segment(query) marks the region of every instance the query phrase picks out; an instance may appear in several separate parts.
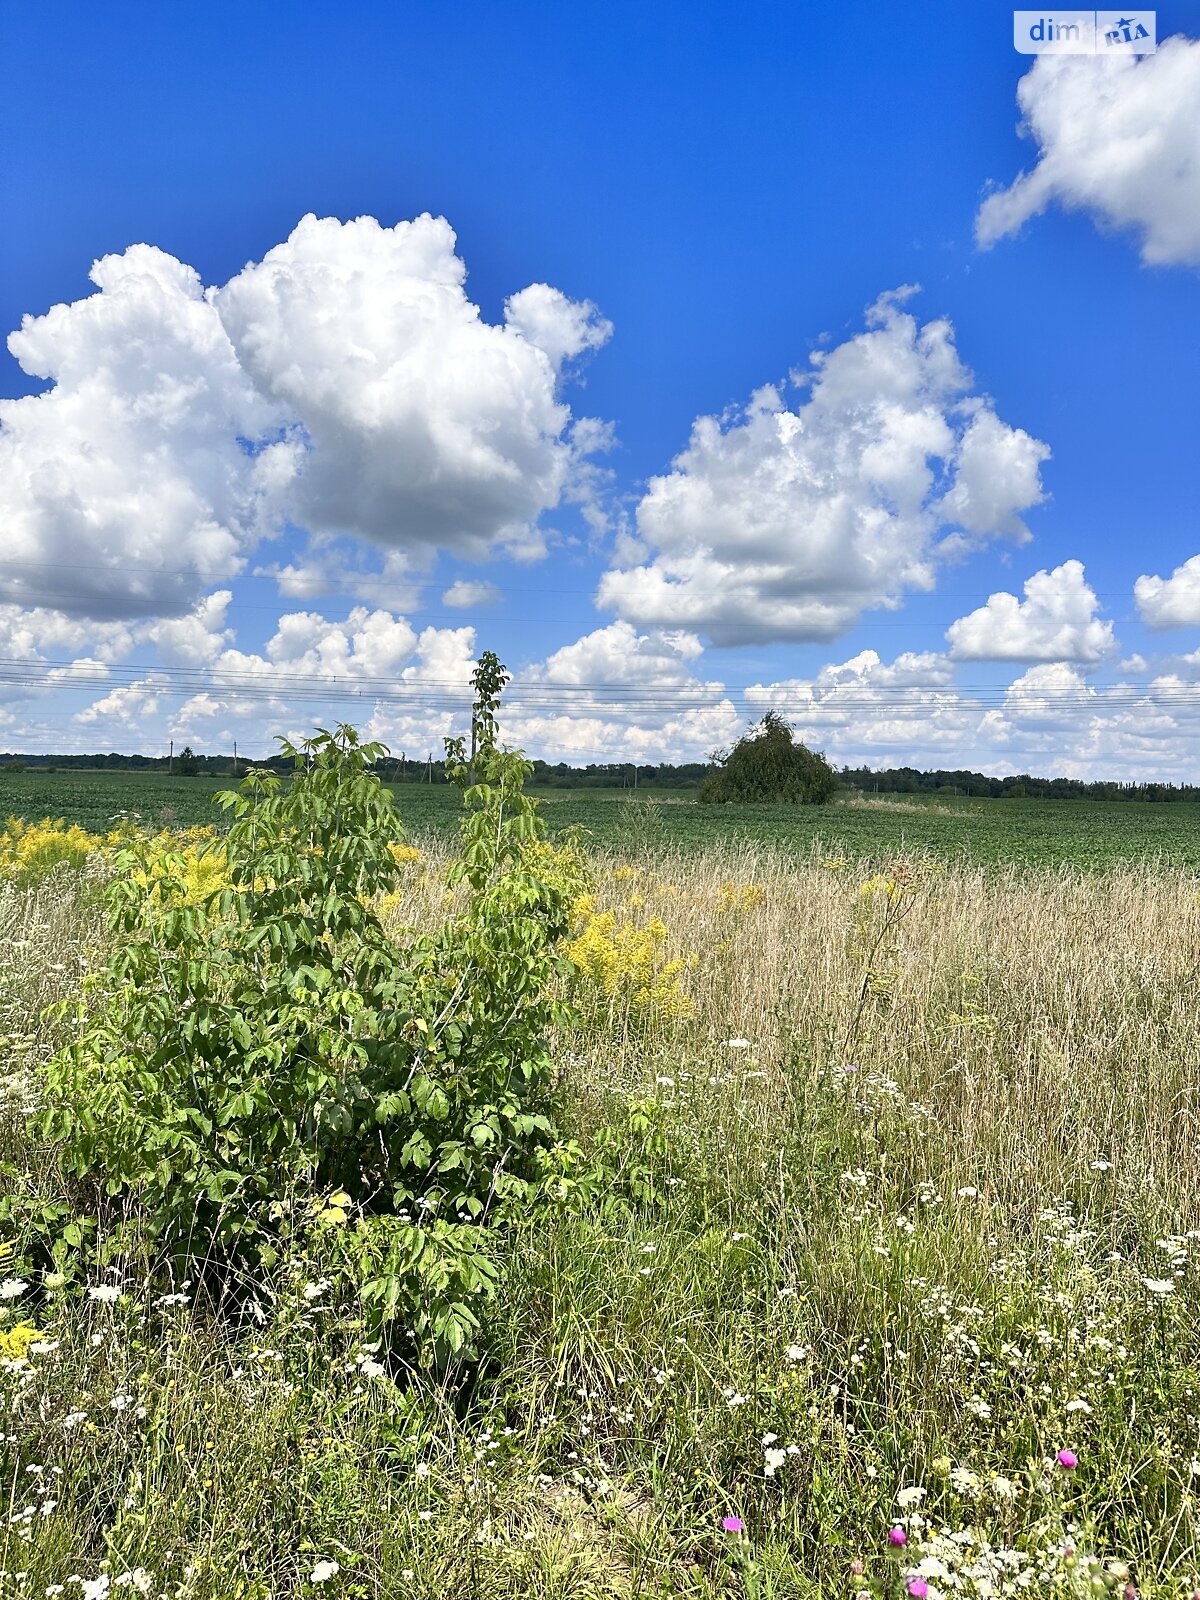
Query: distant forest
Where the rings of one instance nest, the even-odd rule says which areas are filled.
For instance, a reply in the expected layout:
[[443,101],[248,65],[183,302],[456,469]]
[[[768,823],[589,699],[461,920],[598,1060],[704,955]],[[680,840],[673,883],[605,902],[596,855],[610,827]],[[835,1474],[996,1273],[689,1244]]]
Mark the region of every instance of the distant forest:
[[[1200,785],[1158,782],[1136,783],[1036,777],[1025,773],[996,778],[968,770],[897,768],[874,770],[864,767],[842,767],[838,773],[842,788],[866,793],[952,795],[989,799],[1048,799],[1134,801],[1164,803],[1200,801]],[[287,773],[292,764],[278,754],[254,760],[238,757],[236,772],[232,755],[193,755],[189,749],[169,756],[128,755],[123,753],[42,755],[0,753],[0,771],[100,770],[228,777],[243,775],[252,766]],[[582,766],[534,761],[532,782],[537,788],[695,790],[713,763],[656,764],[602,763]],[[443,761],[394,758],[380,764],[379,775],[389,783],[444,783]]]

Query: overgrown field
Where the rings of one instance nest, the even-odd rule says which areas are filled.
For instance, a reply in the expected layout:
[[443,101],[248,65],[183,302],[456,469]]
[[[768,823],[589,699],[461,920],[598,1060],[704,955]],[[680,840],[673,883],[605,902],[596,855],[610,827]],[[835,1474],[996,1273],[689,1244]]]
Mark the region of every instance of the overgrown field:
[[[1200,805],[1094,801],[975,800],[952,796],[869,796],[857,804],[838,800],[827,806],[700,806],[690,795],[612,790],[551,791],[538,793],[551,830],[580,825],[599,849],[620,849],[632,830],[667,847],[701,851],[742,842],[779,846],[797,854],[842,854],[884,863],[897,854],[917,852],[948,861],[1078,866],[1098,870],[1127,861],[1160,861],[1171,866],[1200,868]],[[230,784],[229,779],[169,777],[155,773],[61,772],[0,773],[0,817],[60,817],[102,834],[121,816],[134,813],[149,827],[190,827],[214,822],[213,795]],[[410,833],[452,839],[457,824],[461,798],[451,785],[402,784],[393,791]]]
[[[823,854],[755,841],[675,844],[650,818],[618,848],[550,849],[520,829],[478,882],[447,871],[458,851],[440,834],[371,858],[380,883],[325,916],[353,809],[335,782],[305,826],[255,797],[226,853],[200,837],[7,847],[0,890],[0,1031],[4,1036],[0,1230],[0,1595],[112,1600],[128,1592],[184,1600],[715,1596],[1192,1595],[1200,1580],[1200,898],[1192,871],[1169,865],[984,867],[850,846]],[[566,921],[550,927],[545,985],[501,1012],[488,1007],[494,975],[538,959],[533,918],[565,903]],[[290,953],[253,931],[320,879]],[[300,1083],[319,1083],[307,1118],[289,1097]],[[485,798],[481,812],[502,830],[511,812]],[[465,859],[487,848],[485,828],[464,840]],[[1013,830],[1043,807],[1013,804]],[[370,1075],[404,1070],[384,1094]]]

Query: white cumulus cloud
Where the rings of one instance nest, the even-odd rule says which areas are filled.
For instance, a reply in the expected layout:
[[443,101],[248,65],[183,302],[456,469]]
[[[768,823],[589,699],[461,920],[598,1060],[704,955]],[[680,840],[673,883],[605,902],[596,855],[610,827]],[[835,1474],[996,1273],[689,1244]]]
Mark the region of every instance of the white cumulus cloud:
[[897,605],[905,591],[932,589],[940,563],[994,536],[1027,537],[1019,514],[1042,499],[1038,466],[1050,453],[1043,443],[999,420],[957,355],[952,326],[943,319],[920,324],[901,304],[914,290],[884,295],[868,312],[868,329],[829,352],[813,354],[813,373],[798,381],[808,392],[790,409],[776,385],[759,389],[746,407],[722,418],[700,417],[670,473],[653,478],[637,512],[638,542],[625,541],[622,567],[603,576],[597,602],[636,624],[699,629],[720,645],[780,639],[827,640],[849,629],[867,608]]
[[1141,575],[1135,582],[1134,593],[1141,617],[1153,629],[1200,624],[1200,555],[1190,558],[1175,569],[1169,578],[1152,575]]
[[457,579],[442,593],[441,600],[445,606],[458,609],[467,609],[499,603],[502,598],[501,591],[489,581]]
[[0,598],[29,605],[47,601],[76,614],[130,618],[184,609],[207,579],[240,571],[246,547],[276,523],[280,492],[294,471],[297,446],[279,433],[285,418],[248,381],[195,272],[157,249],[139,244],[95,263],[90,273],[99,293],[24,321],[8,345],[25,372],[52,383],[44,393],[0,402],[0,526],[3,530]]
[[700,760],[736,735],[741,719],[722,682],[699,677],[695,670],[703,651],[698,637],[683,630],[656,630],[642,635],[628,622],[620,621],[594,630],[518,674],[502,716],[502,731],[511,742],[547,758],[583,762],[612,760],[636,763]]
[[[559,393],[564,366],[607,341],[611,329],[592,306],[539,283],[510,297],[504,323],[488,324],[464,291],[466,270],[448,222],[425,215],[388,229],[374,220],[303,219],[288,239],[219,288],[205,289],[196,271],[151,245],[137,244],[93,264],[96,294],[25,319],[8,344],[25,372],[48,383],[43,393],[0,401],[0,601],[100,618],[184,618],[214,582],[239,575],[252,548],[292,523],[310,534],[309,554],[275,569],[283,592],[306,598],[336,568],[363,599],[395,584],[395,569],[428,566],[439,548],[481,557],[505,549],[520,559],[537,559],[546,546],[538,518],[564,501],[576,501],[596,523],[604,475],[588,457],[611,447],[611,430],[592,419],[575,418]],[[355,539],[383,552],[383,572],[364,569]]]
[[951,656],[960,660],[1098,663],[1115,648],[1113,623],[1097,618],[1098,599],[1085,577],[1082,563],[1070,559],[1055,569],[1036,573],[1024,584],[1024,601],[1007,592],[992,593],[985,605],[952,623],[946,634]]
[[194,667],[209,664],[234,640],[233,630],[226,625],[226,611],[232,599],[232,590],[218,590],[205,597],[185,616],[162,619],[146,628],[146,636],[155,643],[161,660],[165,665]]
[[1101,226],[1135,233],[1146,264],[1200,264],[1200,42],[1177,35],[1166,40],[1155,54],[1142,57],[1039,56],[1017,88],[1024,128],[1039,146],[1037,166],[985,199],[976,219],[976,240],[987,247],[1054,203],[1090,214]]
[[562,361],[605,341],[609,330],[590,305],[575,304],[543,284],[513,296],[505,325],[488,324],[464,291],[466,273],[450,223],[426,214],[388,229],[369,216],[345,223],[308,216],[258,263],[251,263],[211,298],[254,386],[301,425],[308,447],[296,487],[294,519],[317,532],[352,533],[386,547],[429,553],[441,547],[480,557],[507,543],[522,546],[540,515],[570,492],[581,464],[569,433],[570,411],[557,394]]

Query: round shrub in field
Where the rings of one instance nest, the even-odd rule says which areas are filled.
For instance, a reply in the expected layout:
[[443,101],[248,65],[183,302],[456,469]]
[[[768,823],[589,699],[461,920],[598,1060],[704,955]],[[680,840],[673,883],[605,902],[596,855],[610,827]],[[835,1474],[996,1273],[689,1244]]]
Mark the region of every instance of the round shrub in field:
[[768,710],[759,725],[746,733],[704,779],[698,796],[702,802],[718,803],[778,802],[809,805],[826,803],[836,790],[837,780],[826,758],[794,740],[791,727],[779,713]]

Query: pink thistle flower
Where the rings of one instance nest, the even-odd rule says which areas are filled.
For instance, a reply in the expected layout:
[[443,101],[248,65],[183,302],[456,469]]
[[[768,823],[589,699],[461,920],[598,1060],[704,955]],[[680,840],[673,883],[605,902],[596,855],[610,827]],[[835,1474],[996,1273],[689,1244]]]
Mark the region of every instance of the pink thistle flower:
[[916,1600],[925,1600],[929,1593],[928,1582],[918,1575],[913,1575],[909,1580],[906,1586],[906,1592]]
[[722,1521],[721,1525],[724,1531],[731,1533],[739,1534],[744,1531],[744,1524],[741,1518],[734,1516],[726,1516]]
[[907,1534],[903,1527],[896,1525],[891,1528],[887,1537],[889,1545],[896,1547],[904,1547],[907,1543]]
[[1066,1471],[1071,1471],[1075,1469],[1078,1463],[1078,1459],[1075,1453],[1068,1449],[1062,1449],[1057,1453],[1056,1460],[1059,1467]]

